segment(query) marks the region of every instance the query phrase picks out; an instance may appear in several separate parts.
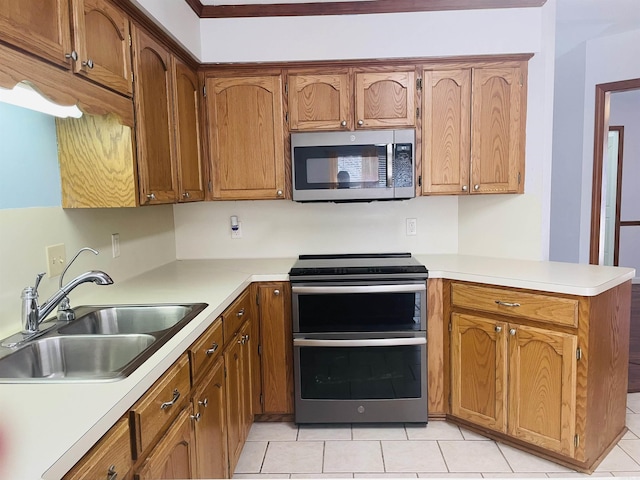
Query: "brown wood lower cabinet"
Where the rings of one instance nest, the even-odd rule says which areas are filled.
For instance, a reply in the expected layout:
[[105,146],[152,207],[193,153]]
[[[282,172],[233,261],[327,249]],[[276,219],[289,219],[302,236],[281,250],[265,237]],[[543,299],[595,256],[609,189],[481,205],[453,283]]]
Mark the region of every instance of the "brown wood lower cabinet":
[[630,299],[630,282],[624,283],[592,298],[459,282],[444,281],[445,317],[449,319],[450,383],[451,412],[450,419],[485,435],[581,471],[591,473],[625,433],[625,425]]
[[142,465],[137,470],[135,476],[136,480],[174,480],[194,478],[195,466],[195,446],[192,422],[193,409],[189,403],[178,416],[164,436],[160,440]]

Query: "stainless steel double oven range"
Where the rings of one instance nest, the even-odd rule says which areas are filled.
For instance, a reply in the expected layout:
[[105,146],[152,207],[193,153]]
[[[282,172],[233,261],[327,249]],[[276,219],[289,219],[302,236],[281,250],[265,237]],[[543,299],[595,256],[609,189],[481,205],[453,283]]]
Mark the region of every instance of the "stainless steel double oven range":
[[295,375],[295,423],[427,422],[427,382],[426,289],[427,269],[408,253],[385,254],[301,255],[289,273],[292,289],[294,367]]

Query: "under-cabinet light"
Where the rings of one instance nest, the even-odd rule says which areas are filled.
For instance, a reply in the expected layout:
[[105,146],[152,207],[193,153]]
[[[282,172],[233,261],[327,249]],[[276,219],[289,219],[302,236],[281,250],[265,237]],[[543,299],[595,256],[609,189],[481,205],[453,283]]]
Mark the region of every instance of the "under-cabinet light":
[[58,117],[65,118],[69,117],[80,118],[82,113],[76,105],[68,106],[62,106],[52,102],[42,96],[27,84],[19,83],[11,90],[0,88],[0,102],[2,102],[22,107]]

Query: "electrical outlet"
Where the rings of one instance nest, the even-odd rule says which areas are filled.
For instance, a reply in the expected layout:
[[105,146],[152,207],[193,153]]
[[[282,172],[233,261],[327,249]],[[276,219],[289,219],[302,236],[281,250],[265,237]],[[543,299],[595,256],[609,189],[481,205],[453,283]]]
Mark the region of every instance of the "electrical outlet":
[[112,245],[112,258],[116,258],[120,256],[120,240],[119,233],[115,233],[111,235]]
[[232,228],[231,233],[231,238],[234,239],[238,239],[242,238],[242,222],[237,221],[237,226],[236,228]]
[[406,235],[409,236],[413,236],[417,235],[417,219],[415,218],[410,218],[406,219]]
[[50,278],[58,276],[62,273],[66,266],[66,259],[65,244],[59,244],[46,247],[47,273],[48,277]]

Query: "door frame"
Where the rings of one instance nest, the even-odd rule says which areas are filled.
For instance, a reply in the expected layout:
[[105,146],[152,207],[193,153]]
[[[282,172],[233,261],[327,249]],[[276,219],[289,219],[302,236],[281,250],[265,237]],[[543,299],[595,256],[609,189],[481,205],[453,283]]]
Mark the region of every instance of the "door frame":
[[608,141],[608,128],[610,108],[610,93],[640,89],[640,78],[626,80],[600,84],[595,85],[594,151],[591,211],[590,247],[589,254],[589,264],[599,264],[600,248],[601,214],[602,192],[602,176],[603,164]]
[[614,248],[613,265],[618,267],[619,261],[619,254],[620,232],[621,222],[620,218],[621,208],[622,179],[623,157],[624,133],[624,126],[609,126],[609,132],[614,131],[618,132],[617,170],[616,189],[615,221],[614,232]]

